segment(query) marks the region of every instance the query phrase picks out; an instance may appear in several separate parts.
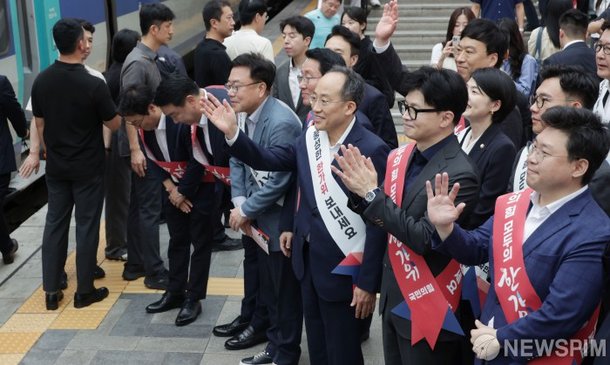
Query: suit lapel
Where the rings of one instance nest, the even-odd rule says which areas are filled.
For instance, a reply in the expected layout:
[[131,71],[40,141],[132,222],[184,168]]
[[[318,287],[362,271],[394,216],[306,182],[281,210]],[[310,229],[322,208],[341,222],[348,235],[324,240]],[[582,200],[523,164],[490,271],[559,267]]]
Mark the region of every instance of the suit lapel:
[[492,124],[487,128],[481,136],[473,147],[468,155],[475,163],[475,165],[478,164],[479,159],[483,156],[491,144],[493,140],[500,131],[499,126]]

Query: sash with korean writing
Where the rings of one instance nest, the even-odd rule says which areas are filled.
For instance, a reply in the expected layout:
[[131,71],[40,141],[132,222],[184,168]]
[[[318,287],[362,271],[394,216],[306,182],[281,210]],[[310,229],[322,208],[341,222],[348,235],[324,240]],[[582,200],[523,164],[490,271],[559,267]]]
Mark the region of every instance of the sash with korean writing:
[[346,256],[332,272],[336,274],[352,276],[354,284],[356,282],[362,260],[366,236],[366,225],[360,216],[347,207],[348,197],[334,178],[331,171],[331,163],[330,148],[328,136],[325,131],[319,131],[313,126],[306,130],[306,143],[309,165],[311,173],[316,204],[322,219],[331,237],[342,252]]
[[250,231],[248,235],[249,236],[253,239],[266,254],[269,255],[269,236],[254,224],[250,224]]
[[[187,165],[187,161],[163,161],[157,160],[152,152],[149,148],[145,140],[144,136],[144,132],[142,129],[138,129],[140,138],[142,142],[144,147],[144,151],[147,157],[154,163],[158,166],[165,171],[169,173],[173,181],[177,183],[182,179],[186,170]],[[213,175],[206,173],[202,178],[202,182],[213,182],[214,180]]]
[[528,149],[529,143],[522,150],[517,163],[514,175],[513,184],[513,192],[516,192],[524,190],[528,187],[526,180],[527,176],[527,167]]
[[[403,297],[405,301],[391,311],[396,314],[412,321],[411,343],[414,344],[425,338],[430,347],[434,348],[442,328],[463,335],[461,328],[453,312],[458,306],[460,298],[462,273],[460,265],[452,259],[445,269],[435,278],[423,257],[417,254],[391,234],[388,234],[388,253],[394,274]],[[416,143],[412,143],[394,150],[389,154],[384,185],[384,192],[400,207],[402,203],[407,165]]]
[[[523,240],[524,228],[532,190],[528,188],[527,190],[506,194],[499,197],[496,202],[493,229],[494,286],[500,305],[508,323],[511,323],[541,308],[542,301],[536,292],[527,274],[523,254]],[[566,354],[566,356],[545,356],[529,362],[529,364],[553,364],[566,365],[575,363],[580,363],[581,359],[579,355]],[[572,338],[581,340],[583,344],[587,338],[593,336],[599,312],[599,306],[590,319]]]
[[230,168],[228,167],[215,166],[210,164],[202,149],[201,144],[198,140],[197,133],[198,125],[191,125],[191,135],[193,155],[195,159],[217,178],[227,185],[230,185]]

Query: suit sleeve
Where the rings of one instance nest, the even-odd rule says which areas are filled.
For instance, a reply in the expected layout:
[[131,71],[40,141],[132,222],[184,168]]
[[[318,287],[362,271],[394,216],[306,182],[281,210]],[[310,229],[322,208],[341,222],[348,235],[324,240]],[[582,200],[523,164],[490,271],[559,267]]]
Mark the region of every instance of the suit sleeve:
[[432,237],[432,248],[437,251],[441,252],[450,256],[462,264],[467,265],[477,265],[485,263],[489,261],[489,245],[491,238],[493,227],[493,216],[482,225],[476,229],[471,231],[467,231],[455,223],[452,233],[442,242],[435,230]]
[[295,147],[295,143],[273,146],[266,148],[259,145],[253,141],[243,132],[239,132],[237,139],[233,145],[229,149],[229,153],[251,167],[257,170],[270,171],[296,171],[297,167],[297,155]]
[[[434,227],[428,220],[426,216],[416,218],[411,216],[407,210],[399,207],[384,192],[380,192],[363,212],[364,217],[370,221],[380,225],[387,232],[392,234],[402,242],[408,245],[416,253],[423,256],[432,250],[431,239],[435,231]],[[452,186],[456,182],[460,182],[460,189],[456,200],[456,204],[462,202],[466,203],[467,207],[476,203],[478,192],[478,184],[477,177],[473,174],[469,172],[467,173],[449,174],[450,181],[448,185]],[[428,200],[424,189],[415,199],[423,199]],[[419,204],[426,204],[424,201]]]
[[27,124],[25,118],[24,112],[16,98],[14,90],[7,77],[2,77],[0,80],[1,97],[0,95],[0,109],[10,121],[15,131],[19,137],[25,137],[27,133]]
[[[358,287],[370,293],[375,293],[379,291],[381,281],[383,256],[385,255],[387,240],[387,233],[380,228],[369,222],[365,221],[366,225],[366,238],[363,256],[363,260],[361,265],[357,283]],[[382,145],[372,154],[371,158],[378,174],[378,185],[381,185],[385,174],[387,157],[391,149],[386,145]]]
[[381,65],[385,65],[380,69],[385,70],[385,76],[390,83],[394,90],[399,90],[401,84],[403,72],[403,67],[402,62],[399,56],[391,43],[388,48],[384,52],[380,53],[373,52],[377,59],[377,62]]
[[[283,196],[285,195],[290,186],[291,176],[291,172],[272,172],[264,186],[254,193],[243,203],[242,208],[243,213],[250,218],[255,218],[261,214]],[[276,122],[270,134],[271,137],[270,142],[271,146],[279,145],[288,141],[294,141],[300,133],[300,126],[296,121],[285,120]]]
[[392,149],[398,147],[398,139],[393,119],[390,110],[387,106],[387,102],[383,94],[378,93],[374,99],[370,101],[367,112],[369,119],[373,125],[375,130],[374,133],[380,137]]

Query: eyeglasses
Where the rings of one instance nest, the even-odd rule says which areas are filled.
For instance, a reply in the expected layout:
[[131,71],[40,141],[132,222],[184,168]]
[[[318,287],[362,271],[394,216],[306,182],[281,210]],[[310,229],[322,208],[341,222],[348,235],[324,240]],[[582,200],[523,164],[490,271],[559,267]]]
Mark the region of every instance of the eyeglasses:
[[308,85],[311,79],[312,80],[319,79],[322,77],[312,77],[308,76],[298,75],[297,78],[297,80],[299,84],[303,82],[304,82],[304,85]]
[[314,108],[317,102],[319,102],[322,107],[327,107],[329,104],[334,103],[340,103],[344,102],[343,100],[335,101],[328,100],[323,98],[318,99],[318,97],[314,95],[310,95],[309,99],[310,105],[312,109]]
[[[545,103],[548,102],[552,102],[553,100],[554,99],[547,98],[541,95],[539,95],[533,94],[532,96],[531,94],[529,101],[531,106],[535,104],[538,109],[542,109]],[[567,102],[574,101],[574,99],[563,99],[564,102]]]
[[569,156],[559,155],[552,155],[539,149],[535,143],[531,143],[527,148],[528,148],[528,156],[533,156],[537,162],[542,162],[545,158],[550,157],[567,157]]
[[402,115],[406,112],[410,119],[414,120],[418,118],[417,117],[418,113],[435,112],[439,112],[441,110],[435,109],[419,109],[407,104],[406,101],[399,101],[398,104],[400,114]]
[[257,84],[262,83],[262,81],[256,81],[258,82],[254,82],[247,84],[240,85],[238,84],[232,84],[228,83],[224,85],[227,90],[230,94],[232,92],[237,94],[240,88],[249,86]]
[[595,46],[595,52],[597,53],[601,51],[602,50],[605,55],[610,55],[610,44],[605,44],[597,43]]

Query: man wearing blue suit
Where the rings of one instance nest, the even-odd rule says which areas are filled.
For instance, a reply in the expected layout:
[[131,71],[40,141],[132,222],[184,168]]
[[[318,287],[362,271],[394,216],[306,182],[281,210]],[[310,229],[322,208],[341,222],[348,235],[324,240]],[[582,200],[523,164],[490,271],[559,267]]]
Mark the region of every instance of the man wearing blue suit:
[[[255,328],[253,323],[240,334],[228,340],[225,346],[230,349],[254,344],[250,336],[258,331],[262,339],[269,338],[269,343],[261,353],[242,360],[241,364],[261,364],[270,363],[295,365],[299,362],[302,327],[301,300],[297,282],[290,264],[290,260],[281,253],[279,241],[279,223],[284,197],[291,183],[291,172],[277,172],[257,171],[236,158],[232,158],[230,163],[231,169],[231,193],[235,208],[231,211],[230,224],[234,230],[242,230],[244,248],[253,250],[257,257],[259,298],[270,318],[265,338],[264,328]],[[270,95],[272,83],[275,78],[275,66],[259,54],[250,53],[241,55],[234,59],[227,85],[228,94],[235,111],[244,119],[244,130],[254,142],[265,147],[292,143],[301,132],[301,123],[298,117],[287,105]],[[265,233],[265,239],[256,233]],[[258,279],[245,277],[245,281]]]
[[528,158],[527,185],[533,189],[509,194],[498,198],[495,215],[474,231],[465,231],[454,223],[464,208],[463,204],[453,205],[459,186],[454,185],[450,192],[447,174],[435,176],[435,195],[429,182],[427,186],[429,219],[436,227],[435,249],[450,254],[463,264],[474,265],[489,261],[492,284],[477,329],[471,331],[473,350],[479,358],[490,364],[505,364],[524,363],[535,357],[547,357],[548,363],[555,363],[559,360],[547,356],[561,356],[556,348],[546,352],[534,344],[562,340],[577,339],[581,343],[593,333],[604,282],[602,257],[610,239],[610,220],[593,198],[587,184],[608,153],[609,143],[605,130],[597,117],[589,110],[555,106],[541,116],[547,126],[536,138]]
[[8,189],[11,178],[11,172],[16,170],[16,164],[13,143],[7,120],[9,119],[19,137],[24,138],[28,136],[28,131],[23,110],[17,100],[12,86],[6,76],[0,74],[0,182],[0,251],[2,254],[4,264],[11,264],[14,260],[15,253],[18,248],[18,244],[16,240],[10,238],[3,211],[4,200],[8,192]]
[[582,67],[588,73],[597,77],[597,69],[595,59],[595,50],[587,46],[586,41],[588,21],[588,16],[577,9],[570,9],[560,16],[559,23],[560,29],[559,31],[562,50],[545,59],[542,66],[555,65],[574,65]]
[[364,80],[358,75],[342,66],[331,70],[319,80],[314,93],[310,95],[311,106],[315,115],[314,124],[292,144],[265,148],[252,141],[243,133],[239,132],[232,108],[227,102],[221,103],[214,99],[204,104],[204,112],[225,134],[232,155],[256,169],[279,171],[296,171],[300,194],[295,220],[294,237],[290,249],[295,276],[300,280],[310,360],[311,364],[364,364],[360,345],[361,321],[373,313],[375,302],[375,293],[379,290],[382,258],[385,250],[385,235],[381,230],[358,219],[347,208],[347,189],[330,173],[330,165],[334,163],[331,156],[344,144],[355,144],[368,156],[379,171],[384,171],[389,148],[381,139],[365,129],[354,115],[364,93]]
[[[206,297],[207,286],[211,256],[213,228],[208,224],[200,224],[210,220],[216,203],[215,180],[213,176],[205,171],[192,156],[190,126],[175,123],[172,118],[163,114],[160,107],[153,104],[154,91],[141,84],[129,86],[123,90],[120,100],[119,109],[126,122],[139,129],[141,143],[148,159],[152,161],[149,170],[164,186],[165,211],[170,237],[168,250],[169,266],[169,279],[168,288],[161,299],[146,307],[147,313],[159,313],[175,308],[181,308],[175,322],[178,327],[193,323],[201,312],[200,300]],[[164,80],[159,87],[162,93],[169,90],[171,95],[180,95],[172,75],[170,80]],[[196,85],[191,81],[194,91],[198,91]]]

